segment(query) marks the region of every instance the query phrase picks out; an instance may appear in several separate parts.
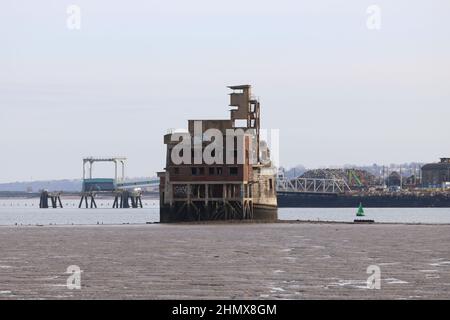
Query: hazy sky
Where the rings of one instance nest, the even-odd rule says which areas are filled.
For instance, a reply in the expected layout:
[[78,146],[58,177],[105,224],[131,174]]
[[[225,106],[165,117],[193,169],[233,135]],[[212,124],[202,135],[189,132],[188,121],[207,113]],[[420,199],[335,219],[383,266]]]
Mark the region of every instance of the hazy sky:
[[[409,0],[369,1],[362,0],[266,1],[163,0],[159,1],[42,0],[38,1],[2,0],[0,14],[0,182],[36,179],[80,178],[82,156],[123,155],[129,157],[127,176],[151,176],[163,168],[165,156],[162,136],[168,128],[186,128],[188,118],[228,118],[228,85],[251,83],[261,100],[263,128],[280,129],[281,146],[280,159],[283,166],[302,164],[310,167],[350,163],[361,164],[421,161],[434,161],[441,156],[450,156],[450,0],[413,1]],[[66,7],[76,3],[81,9],[81,30],[68,30]],[[368,7],[374,3],[381,8],[381,30],[369,30],[366,25]],[[111,175],[111,168],[103,165],[96,175]]]

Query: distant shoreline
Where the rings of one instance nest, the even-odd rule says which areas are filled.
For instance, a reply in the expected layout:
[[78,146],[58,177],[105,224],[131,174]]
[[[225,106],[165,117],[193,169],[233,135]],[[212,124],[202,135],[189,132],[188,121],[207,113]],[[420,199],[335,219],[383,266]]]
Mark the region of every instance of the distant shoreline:
[[450,223],[430,223],[408,222],[382,222],[366,223],[362,224],[358,223],[342,221],[331,221],[299,220],[291,220],[265,221],[232,220],[226,221],[210,221],[188,222],[166,223],[155,222],[139,223],[126,223],[116,224],[112,223],[110,224],[106,223],[96,224],[28,224],[6,225],[0,225],[0,228],[13,228],[24,227],[31,228],[62,227],[118,227],[141,226],[159,225],[168,226],[187,226],[210,225],[220,225],[225,226],[230,225],[256,225],[285,224],[295,224],[328,225],[358,225],[387,226],[391,225],[396,226],[450,226]]
[[[0,194],[0,199],[34,199],[40,197],[40,193],[32,192],[34,193],[18,192],[8,192],[2,191]],[[62,191],[61,194],[64,199],[79,199],[81,192],[66,192]],[[159,199],[159,194],[155,192],[143,192],[143,198],[148,199]],[[113,195],[107,194],[97,194],[97,198],[101,199],[110,197]],[[56,192],[58,191],[53,191]]]

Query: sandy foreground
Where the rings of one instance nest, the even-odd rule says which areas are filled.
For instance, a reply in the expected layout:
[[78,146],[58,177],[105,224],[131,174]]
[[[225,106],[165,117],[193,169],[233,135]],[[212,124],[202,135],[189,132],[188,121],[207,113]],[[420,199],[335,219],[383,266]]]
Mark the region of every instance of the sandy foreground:
[[[274,223],[270,224],[155,225],[10,227],[0,227],[0,299],[238,299],[432,299],[450,299],[450,225],[390,225],[386,224],[366,225],[294,223]],[[81,289],[69,290],[66,285],[68,275],[65,270],[72,265],[81,267]],[[381,273],[381,286],[380,290],[367,288],[367,268],[372,265],[379,266]]]

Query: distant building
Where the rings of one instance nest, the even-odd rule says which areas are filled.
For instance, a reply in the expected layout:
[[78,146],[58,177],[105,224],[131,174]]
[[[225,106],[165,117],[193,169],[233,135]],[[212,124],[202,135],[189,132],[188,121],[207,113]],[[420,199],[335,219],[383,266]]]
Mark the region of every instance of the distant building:
[[400,172],[395,171],[391,173],[390,174],[387,179],[387,184],[389,187],[394,186],[398,186],[399,188],[402,183],[401,178]]
[[422,167],[422,186],[429,188],[441,188],[449,182],[450,182],[450,158],[441,158],[439,163],[433,163],[427,164]]
[[[188,121],[188,131],[182,135],[189,142],[186,149],[177,150],[180,145],[179,138],[173,139],[173,133],[164,135],[164,141],[167,146],[167,154],[165,171],[157,173],[160,178],[160,222],[167,222],[202,220],[227,220],[236,219],[277,220],[277,201],[275,188],[276,170],[271,164],[269,151],[260,150],[260,102],[252,97],[250,85],[228,87],[234,91],[230,95],[231,119],[219,120]],[[214,134],[214,141],[224,142],[212,152],[209,148],[210,134]],[[206,152],[216,159],[211,163],[206,162],[202,157]],[[243,133],[229,139],[229,131],[233,132],[242,128]],[[174,154],[187,160],[179,163],[174,160]],[[195,148],[191,148],[193,142]]]

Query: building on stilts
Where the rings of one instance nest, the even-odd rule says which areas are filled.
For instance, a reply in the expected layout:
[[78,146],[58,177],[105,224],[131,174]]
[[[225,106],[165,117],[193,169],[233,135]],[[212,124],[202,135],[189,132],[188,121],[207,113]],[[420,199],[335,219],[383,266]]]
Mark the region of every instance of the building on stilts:
[[229,86],[232,91],[230,95],[230,118],[225,120],[188,120],[188,130],[174,130],[164,136],[164,142],[167,146],[166,166],[164,171],[158,173],[160,180],[160,222],[225,220],[260,220],[273,221],[277,219],[276,170],[270,159],[270,150],[260,136],[260,101],[251,95],[251,85]]

